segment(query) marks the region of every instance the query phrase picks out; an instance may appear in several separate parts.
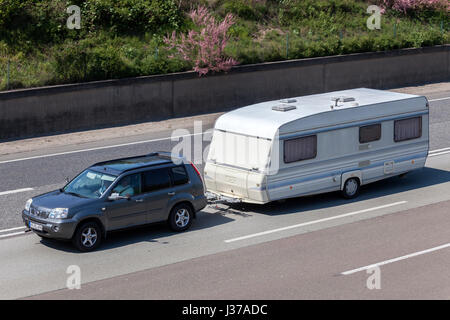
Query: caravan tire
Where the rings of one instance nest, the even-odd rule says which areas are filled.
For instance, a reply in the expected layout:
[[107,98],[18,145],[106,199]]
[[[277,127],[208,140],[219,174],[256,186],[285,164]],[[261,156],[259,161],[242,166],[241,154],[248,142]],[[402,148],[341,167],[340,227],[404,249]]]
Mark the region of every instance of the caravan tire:
[[360,184],[359,179],[355,178],[351,178],[347,180],[346,179],[342,192],[343,197],[347,199],[352,199],[358,196],[359,194],[360,188]]

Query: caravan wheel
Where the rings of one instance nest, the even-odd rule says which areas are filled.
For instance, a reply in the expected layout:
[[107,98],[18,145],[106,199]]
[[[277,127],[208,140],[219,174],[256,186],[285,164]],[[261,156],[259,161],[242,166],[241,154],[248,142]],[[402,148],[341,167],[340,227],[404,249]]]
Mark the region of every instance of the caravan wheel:
[[345,183],[342,192],[342,194],[345,198],[350,199],[357,197],[359,193],[360,188],[360,184],[359,179],[355,178],[349,178]]

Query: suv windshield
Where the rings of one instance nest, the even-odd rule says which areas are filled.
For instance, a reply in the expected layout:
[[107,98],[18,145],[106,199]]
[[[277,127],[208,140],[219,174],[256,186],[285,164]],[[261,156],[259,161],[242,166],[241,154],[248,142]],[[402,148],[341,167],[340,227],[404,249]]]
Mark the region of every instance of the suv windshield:
[[100,198],[117,177],[108,174],[100,173],[90,170],[86,170],[78,176],[62,189],[64,193],[72,194],[77,196],[89,198]]

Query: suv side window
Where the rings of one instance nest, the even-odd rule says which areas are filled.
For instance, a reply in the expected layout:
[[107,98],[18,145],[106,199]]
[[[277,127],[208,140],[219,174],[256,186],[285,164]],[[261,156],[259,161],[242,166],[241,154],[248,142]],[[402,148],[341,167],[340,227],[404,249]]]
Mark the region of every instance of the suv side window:
[[172,177],[172,182],[174,186],[181,185],[188,183],[189,181],[188,175],[184,166],[185,165],[181,166],[173,167],[170,169]]
[[114,188],[111,193],[117,193],[121,196],[133,196],[137,195],[141,193],[141,179],[140,174],[132,174],[124,177],[120,180]]
[[170,187],[170,183],[169,168],[161,168],[159,169],[155,169],[147,171],[143,173],[143,185],[142,192],[146,193],[167,188]]

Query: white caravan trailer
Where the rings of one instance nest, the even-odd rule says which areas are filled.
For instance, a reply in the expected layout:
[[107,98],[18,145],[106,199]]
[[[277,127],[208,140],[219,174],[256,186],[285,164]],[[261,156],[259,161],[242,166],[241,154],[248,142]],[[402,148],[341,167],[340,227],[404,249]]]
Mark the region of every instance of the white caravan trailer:
[[250,203],[265,203],[276,200],[341,190],[345,197],[352,198],[358,195],[360,186],[423,167],[429,151],[429,106],[426,97],[378,90],[362,88],[260,103],[237,109],[221,116],[216,122],[204,174],[206,190],[218,196]]

